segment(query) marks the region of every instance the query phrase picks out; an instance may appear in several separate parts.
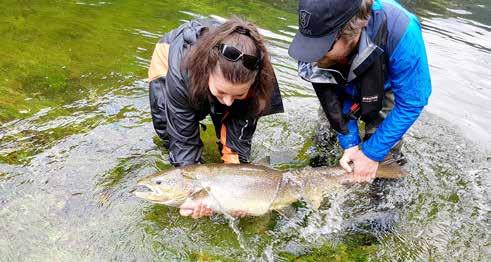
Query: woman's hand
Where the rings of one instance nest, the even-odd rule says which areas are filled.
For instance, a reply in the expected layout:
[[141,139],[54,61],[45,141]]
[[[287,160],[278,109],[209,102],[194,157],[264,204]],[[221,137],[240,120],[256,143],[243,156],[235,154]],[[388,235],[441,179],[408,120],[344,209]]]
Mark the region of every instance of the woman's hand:
[[[212,216],[213,214],[213,210],[209,208],[205,205],[203,203],[199,203],[193,208],[188,207],[184,207],[180,208],[180,214],[183,216],[190,216],[194,219],[202,218],[203,217],[208,216]],[[235,218],[243,218],[249,215],[249,214],[243,211],[234,211],[230,213],[231,216]]]
[[190,216],[190,214],[193,219],[197,219],[206,216],[211,216],[213,215],[213,211],[205,205],[201,203],[199,203],[193,208],[188,208],[188,207],[180,209],[180,214],[183,216]]
[[[207,216],[211,216],[213,215],[213,211],[205,205],[201,203],[198,203],[194,208],[186,207],[181,207],[180,210],[180,214],[183,216],[190,216],[194,219],[202,218],[203,217]],[[231,216],[235,218],[243,218],[249,215],[247,212],[241,211],[234,211],[230,213]]]
[[243,218],[247,216],[249,216],[249,214],[243,211],[234,211],[230,213],[231,216],[235,218]]

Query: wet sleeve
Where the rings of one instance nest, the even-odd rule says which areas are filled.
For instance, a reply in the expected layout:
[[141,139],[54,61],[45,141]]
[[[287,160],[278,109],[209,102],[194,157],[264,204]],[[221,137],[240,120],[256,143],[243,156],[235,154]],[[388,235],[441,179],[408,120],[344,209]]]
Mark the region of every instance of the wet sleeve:
[[377,161],[382,161],[393,146],[397,143],[416,120],[427,103],[431,92],[431,84],[428,63],[424,43],[421,32],[420,26],[416,19],[412,19],[409,24],[405,33],[389,59],[389,73],[390,85],[395,97],[395,105],[393,110],[389,114],[369,140],[362,144],[361,148],[365,155],[371,159]]
[[273,71],[273,75],[274,87],[270,102],[270,107],[268,111],[263,116],[279,113],[283,113],[284,112],[284,108],[281,94],[278,81],[277,80],[275,73]]
[[166,124],[165,107],[165,96],[164,92],[166,80],[165,77],[167,75],[168,67],[168,63],[169,45],[166,43],[157,43],[153,53],[148,71],[149,87],[149,96],[151,113],[153,125],[156,132],[161,139],[167,140]]
[[150,81],[149,86],[149,95],[150,105],[152,120],[153,125],[156,132],[161,139],[166,140],[168,139],[166,128],[165,102],[165,96],[164,92],[165,86],[165,77],[161,77],[154,80]]
[[249,163],[250,159],[252,140],[253,135],[256,129],[257,123],[257,119],[244,119],[226,118],[222,124],[220,135],[220,141],[222,145],[222,160],[226,163]]
[[[343,134],[338,132],[338,139],[340,146],[344,149],[346,149],[359,145],[361,141],[359,136],[359,132],[357,120],[350,119],[347,123],[348,134],[344,135]],[[343,113],[346,114],[349,112],[352,105],[352,101],[348,99],[346,99],[343,103]]]
[[188,101],[186,89],[180,81],[170,75],[166,79],[167,81],[165,91],[166,98],[165,109],[167,124],[167,132],[169,135],[169,152],[171,164],[175,166],[180,166],[199,163],[202,155],[202,142],[200,138],[198,121],[194,111]]

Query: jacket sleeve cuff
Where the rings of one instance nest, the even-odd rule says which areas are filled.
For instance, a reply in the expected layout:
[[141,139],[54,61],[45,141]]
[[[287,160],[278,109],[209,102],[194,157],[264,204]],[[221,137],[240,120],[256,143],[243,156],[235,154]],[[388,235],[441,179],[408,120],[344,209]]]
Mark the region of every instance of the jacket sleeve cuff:
[[357,120],[350,120],[348,124],[348,127],[349,133],[345,135],[338,133],[338,139],[340,146],[344,149],[346,149],[359,145],[361,141],[358,132]]
[[364,144],[362,144],[361,147],[361,151],[370,159],[374,161],[380,162],[384,160],[386,155],[387,155],[388,151],[390,151],[390,147],[385,154],[378,154],[372,150],[370,149],[372,148],[368,147]]

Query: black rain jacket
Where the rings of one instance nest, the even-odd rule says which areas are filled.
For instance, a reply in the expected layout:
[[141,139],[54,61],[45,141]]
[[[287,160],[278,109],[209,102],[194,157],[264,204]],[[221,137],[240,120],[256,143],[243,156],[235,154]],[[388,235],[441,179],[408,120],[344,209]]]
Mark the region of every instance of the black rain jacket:
[[[239,161],[245,163],[249,161],[252,137],[256,127],[258,118],[248,116],[251,106],[250,100],[237,100],[229,107],[221,104],[213,98],[199,110],[193,109],[189,102],[188,95],[188,82],[186,74],[182,70],[181,64],[187,51],[193,43],[197,41],[203,29],[220,25],[216,20],[207,19],[205,20],[196,20],[185,23],[178,28],[164,35],[159,41],[153,55],[149,72],[157,67],[152,64],[159,64],[155,60],[160,60],[167,69],[167,73],[162,69],[155,69],[162,72],[156,77],[150,78],[150,103],[153,123],[156,133],[164,140],[169,142],[165,145],[169,148],[170,161],[175,166],[194,164],[201,162],[203,144],[200,138],[199,122],[210,114],[216,130],[216,135],[222,142],[218,142],[222,155],[224,146],[238,155]],[[266,115],[284,111],[283,105],[276,78],[274,78],[275,86],[269,111]],[[162,51],[162,46],[166,46],[164,54],[157,54]]]

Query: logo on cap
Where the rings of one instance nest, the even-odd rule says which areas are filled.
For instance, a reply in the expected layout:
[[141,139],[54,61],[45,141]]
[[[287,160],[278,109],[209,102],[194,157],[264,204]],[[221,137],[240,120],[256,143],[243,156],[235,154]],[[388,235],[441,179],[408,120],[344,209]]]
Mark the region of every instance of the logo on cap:
[[311,13],[305,10],[300,10],[299,15],[300,26],[305,29],[306,28],[308,27],[310,21]]

